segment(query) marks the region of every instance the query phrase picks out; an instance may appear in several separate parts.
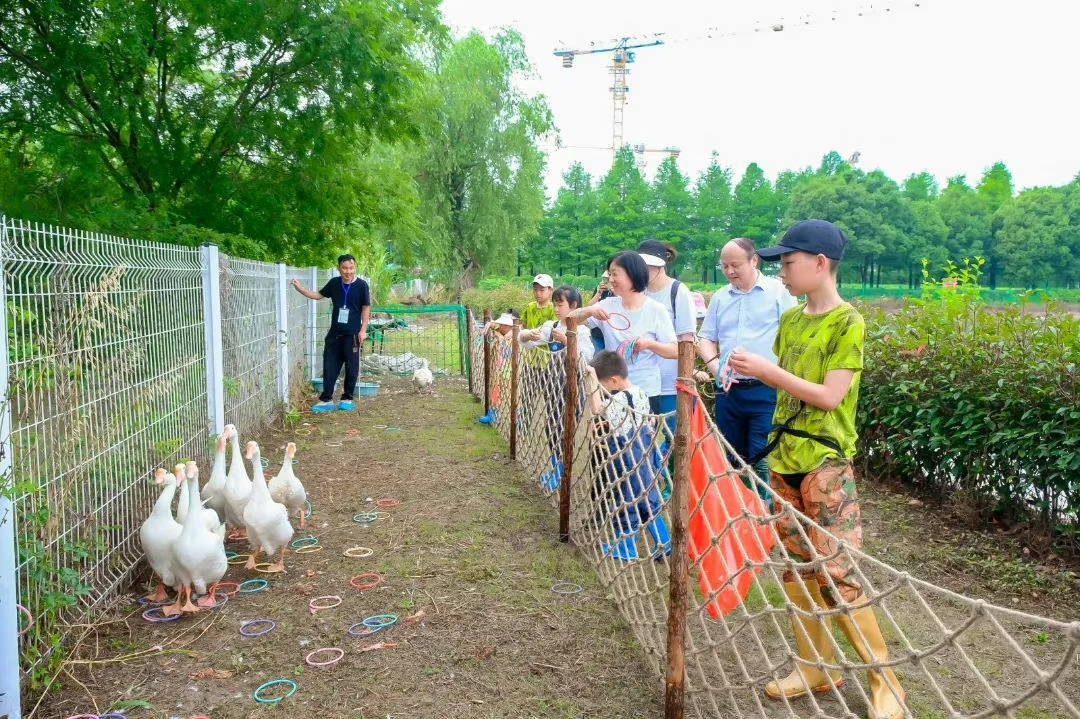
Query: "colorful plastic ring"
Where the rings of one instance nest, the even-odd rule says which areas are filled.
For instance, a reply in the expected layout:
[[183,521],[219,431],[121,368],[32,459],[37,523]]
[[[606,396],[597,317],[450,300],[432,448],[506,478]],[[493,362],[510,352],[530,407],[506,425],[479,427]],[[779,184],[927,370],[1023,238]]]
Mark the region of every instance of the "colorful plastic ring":
[[[129,719],[123,714],[113,712],[109,712],[109,713],[98,715],[97,719]],[[201,719],[198,717],[194,717],[191,719]]]
[[375,521],[379,518],[377,514],[368,512],[362,512],[364,513],[359,513],[353,516],[353,521],[357,523],[368,524]]
[[395,432],[401,431],[401,429],[397,427],[387,427],[386,431]]
[[297,549],[308,546],[315,546],[319,544],[319,538],[312,536],[307,536],[305,537],[297,538],[290,543],[290,548]]
[[234,554],[234,555],[231,559],[227,557],[227,564],[231,566],[236,566],[241,564],[245,564],[247,560],[251,556],[248,554]]
[[227,596],[233,596],[238,593],[240,586],[238,583],[232,582],[218,582],[211,585],[210,592],[215,594],[224,587],[232,587],[232,591],[222,591]]
[[375,503],[376,507],[381,508],[390,508],[398,506],[402,503],[398,500],[393,498],[384,498],[378,499]]
[[273,567],[273,563],[267,562],[262,563],[256,563],[254,566],[254,570],[261,573],[274,574],[279,572],[267,569],[265,568],[269,567]]
[[312,434],[312,430],[307,428],[302,428],[294,430],[294,435],[305,436],[309,436]]
[[[263,704],[275,704],[283,700],[292,696],[297,690],[298,686],[295,681],[287,679],[275,679],[267,682],[258,687],[253,693],[253,697],[255,701]],[[290,689],[285,695],[275,698],[262,698],[261,693],[266,689],[279,685],[289,685]]]
[[270,464],[270,462],[268,458],[260,458],[260,463],[262,468],[265,469],[269,468]]
[[32,614],[27,608],[20,604],[16,604],[17,610],[23,613],[27,617],[28,621],[27,626],[18,632],[19,636],[25,635],[32,627],[34,623],[34,619]]
[[323,550],[325,548],[319,544],[314,546],[307,546],[299,548],[294,551],[295,554],[305,554],[318,552]]
[[[620,313],[609,313],[609,318],[606,320],[613,329],[617,331],[626,331],[630,329],[631,325],[630,319],[627,315]],[[616,327],[611,320],[615,317],[621,317],[627,324],[623,327]]]
[[267,580],[260,578],[244,580],[243,582],[239,583],[238,592],[247,594],[259,592],[267,589],[269,585]]
[[388,614],[376,615],[363,619],[361,623],[369,627],[387,628],[393,626],[398,623],[398,618],[396,615]]
[[[227,604],[230,599],[230,595],[224,592],[211,591],[209,594],[214,601],[214,605],[205,608],[216,610]],[[216,598],[220,595],[224,599],[220,601]]]
[[373,635],[382,630],[383,626],[375,626],[375,627],[366,625],[362,622],[351,625],[347,631],[349,635],[356,638],[361,638]]
[[[382,581],[382,576],[373,572],[358,575],[350,579],[350,586],[359,591],[366,591],[378,587]],[[358,583],[358,580],[362,580],[369,577],[374,577],[374,581],[363,583]]]
[[[179,620],[182,616],[182,614],[178,614],[170,617],[161,613],[165,607],[165,605],[159,605],[146,610],[142,614],[144,620],[154,623],[166,623]],[[156,616],[160,613],[160,617]]]
[[[306,518],[310,518],[313,513],[313,509],[310,500],[305,500]],[[295,459],[294,462],[295,464]]]
[[[245,637],[256,637],[265,635],[272,631],[276,628],[276,621],[269,619],[254,619],[252,620],[242,621],[239,626],[239,633]],[[262,624],[269,624],[267,628],[256,631],[247,631],[253,625],[260,625]]]
[[551,587],[551,591],[556,594],[563,595],[572,595],[584,592],[584,588],[580,585],[574,583],[562,581],[563,582],[558,582]]
[[389,512],[380,510],[372,513],[379,519],[387,519],[391,517],[391,515]]
[[374,425],[373,426],[374,429],[381,429],[383,430],[388,429],[388,425],[378,424]]
[[[305,657],[305,661],[309,666],[318,667],[324,667],[334,665],[344,657],[345,653],[343,649],[334,647],[336,648],[322,648],[314,650]],[[332,659],[317,662],[312,660],[312,657],[325,652],[338,652]]]
[[[342,601],[341,597],[334,595],[326,595],[314,598],[309,603],[309,609],[314,612],[327,609],[334,608],[341,605]],[[319,604],[323,600],[336,600],[336,602],[332,604]]]
[[372,556],[374,554],[374,550],[370,548],[361,546],[355,546],[347,549],[343,552],[343,556],[354,558],[364,558]]
[[225,554],[227,560],[231,560],[236,558],[239,556],[237,552],[227,551]]
[[343,446],[344,445],[340,442],[332,441],[326,443],[326,446],[332,448],[338,448]]
[[98,715],[92,714],[78,714],[80,715],[75,715],[65,718],[68,719],[100,719]]

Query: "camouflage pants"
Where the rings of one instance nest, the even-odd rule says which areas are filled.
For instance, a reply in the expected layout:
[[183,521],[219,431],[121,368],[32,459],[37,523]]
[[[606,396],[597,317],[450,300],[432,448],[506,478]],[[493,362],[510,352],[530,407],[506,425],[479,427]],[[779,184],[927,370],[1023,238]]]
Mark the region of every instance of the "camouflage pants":
[[[777,494],[824,529],[801,523],[793,516],[784,513],[777,522],[777,531],[787,551],[792,557],[808,562],[818,559],[823,560],[822,568],[833,581],[846,601],[854,600],[862,591],[854,563],[846,551],[837,554],[839,542],[843,541],[847,547],[858,549],[862,544],[861,514],[856,488],[852,461],[843,459],[829,459],[816,469],[806,474],[798,488],[793,487],[779,474],[770,471],[771,486]],[[827,577],[818,570],[809,568],[799,572],[805,576],[814,575],[821,586],[823,596],[833,605],[836,601]],[[797,581],[792,572],[785,572],[784,582]]]

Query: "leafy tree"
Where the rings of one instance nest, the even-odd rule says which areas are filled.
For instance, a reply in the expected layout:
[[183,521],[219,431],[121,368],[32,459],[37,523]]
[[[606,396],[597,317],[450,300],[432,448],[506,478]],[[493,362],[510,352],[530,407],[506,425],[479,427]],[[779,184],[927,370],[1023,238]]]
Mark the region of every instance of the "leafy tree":
[[433,237],[428,256],[430,264],[462,268],[457,280],[462,289],[472,286],[480,270],[511,271],[518,253],[536,235],[544,210],[543,170],[546,161],[536,142],[553,129],[551,114],[543,96],[527,96],[514,83],[530,70],[522,39],[515,31],[506,31],[489,41],[475,32],[438,50],[435,59],[435,76],[426,89],[424,103],[434,120],[425,129],[425,138],[414,158],[429,231]]
[[674,247],[684,256],[690,254],[693,249],[691,222],[693,199],[688,188],[689,180],[679,169],[675,158],[667,157],[659,166],[651,188],[652,194],[647,206],[647,211],[651,220],[650,236]]
[[999,209],[1002,224],[998,234],[998,248],[1003,261],[1003,271],[1006,277],[1026,287],[1048,286],[1051,279],[1056,279],[1064,285],[1077,278],[1076,267],[1080,257],[1074,254],[1067,237],[1070,231],[1070,218],[1065,204],[1066,192],[1059,188],[1037,188],[1021,193],[1016,199]]
[[691,265],[701,269],[701,281],[708,281],[710,271],[713,282],[717,282],[717,253],[732,236],[730,232],[733,205],[730,169],[721,167],[717,155],[713,153],[711,163],[698,179],[694,191],[694,209],[692,219],[692,238],[688,252]]
[[636,248],[639,243],[650,235],[653,226],[647,213],[650,196],[649,187],[638,170],[633,152],[629,146],[624,146],[616,155],[615,162],[598,187],[598,202],[602,210],[597,218],[598,252],[601,257],[605,258],[621,250]]
[[980,197],[984,199],[993,215],[991,222],[991,233],[984,239],[983,256],[987,262],[987,277],[991,287],[996,287],[999,270],[999,254],[996,244],[998,231],[1001,229],[1007,209],[1013,198],[1014,191],[1011,174],[1003,162],[998,162],[987,169],[976,189]]
[[771,184],[760,167],[755,163],[750,163],[734,191],[734,205],[732,216],[731,232],[733,237],[745,237],[761,242],[771,239],[778,229],[779,219],[777,215],[777,199]]

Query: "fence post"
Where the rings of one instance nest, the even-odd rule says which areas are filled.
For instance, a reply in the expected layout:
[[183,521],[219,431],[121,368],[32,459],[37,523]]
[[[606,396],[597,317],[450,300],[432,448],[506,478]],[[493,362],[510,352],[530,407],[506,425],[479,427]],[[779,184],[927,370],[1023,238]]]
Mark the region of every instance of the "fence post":
[[[466,335],[466,345],[464,352],[471,354],[471,350],[473,339],[473,317],[472,308],[466,304],[465,309]],[[467,376],[468,388],[471,395],[475,396],[475,392],[474,379],[471,370],[471,361],[466,371]]]
[[[458,324],[459,355],[461,372],[465,375],[469,375],[468,362],[468,352],[471,351],[471,346],[468,342],[467,335],[468,329],[467,312],[466,308],[459,307],[456,313]],[[470,392],[471,390],[471,378],[470,380]]]
[[208,430],[211,436],[216,436],[224,430],[224,376],[223,365],[221,297],[220,288],[220,257],[217,245],[206,244],[201,247],[201,258],[203,274],[203,289],[206,356],[206,377],[208,412]]
[[562,463],[563,469],[559,492],[559,540],[565,543],[570,541],[569,525],[571,502],[570,486],[574,459],[574,437],[576,429],[578,398],[578,359],[579,355],[577,327],[579,322],[570,316],[566,321],[566,386],[564,416],[563,452]]
[[0,583],[0,668],[0,716],[21,719],[20,692],[21,666],[19,652],[19,612],[17,608],[18,596],[16,573],[15,512],[11,495],[10,474],[12,463],[10,435],[11,431],[11,417],[8,394],[9,380],[9,355],[6,301],[6,282],[3,271],[4,246],[7,242],[7,219],[0,214],[0,311],[0,352],[0,490]]
[[519,336],[521,328],[521,320],[515,317],[512,329],[510,407],[510,431],[509,435],[510,447],[510,459],[517,460],[518,421],[517,420],[518,414],[520,374],[520,347]]
[[[672,550],[670,558],[669,611],[667,626],[667,666],[665,690],[665,719],[680,719],[684,716],[685,666],[684,644],[687,620],[689,575],[688,542],[688,488],[690,480],[691,440],[690,430],[694,396],[684,391],[677,391],[677,427],[674,441],[675,461],[675,475],[673,479],[673,492],[669,506],[671,523]],[[696,356],[694,341],[685,340],[679,342],[677,378],[689,378],[693,374]]]
[[[489,334],[485,330],[484,337],[484,400],[485,416],[489,416],[491,409],[492,377],[492,339]],[[485,309],[483,318],[485,329],[492,319],[492,314],[490,309]]]
[[278,345],[278,395],[283,405],[289,405],[289,344],[288,309],[288,294],[287,266],[282,263],[277,263],[277,323]]
[[[309,316],[308,321],[309,329],[307,341],[308,345],[309,367],[309,379],[313,380],[317,379],[316,361],[317,343],[317,303],[312,300],[309,304]],[[318,270],[314,267],[310,267],[310,281],[309,290],[318,291]]]

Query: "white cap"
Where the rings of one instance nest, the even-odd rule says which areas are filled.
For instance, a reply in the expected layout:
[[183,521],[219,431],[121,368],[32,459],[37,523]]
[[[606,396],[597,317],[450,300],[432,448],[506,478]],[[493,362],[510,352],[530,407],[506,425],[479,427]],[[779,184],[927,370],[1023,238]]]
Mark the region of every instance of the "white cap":
[[554,286],[553,280],[551,276],[547,274],[537,274],[533,280],[533,284],[538,284],[544,287],[549,288],[553,288]]
[[514,317],[509,313],[502,313],[499,317],[494,320],[495,323],[501,325],[511,327],[514,325]]
[[644,253],[639,253],[639,255],[644,261],[647,266],[652,267],[666,267],[667,265],[666,261],[662,258],[652,254]]

